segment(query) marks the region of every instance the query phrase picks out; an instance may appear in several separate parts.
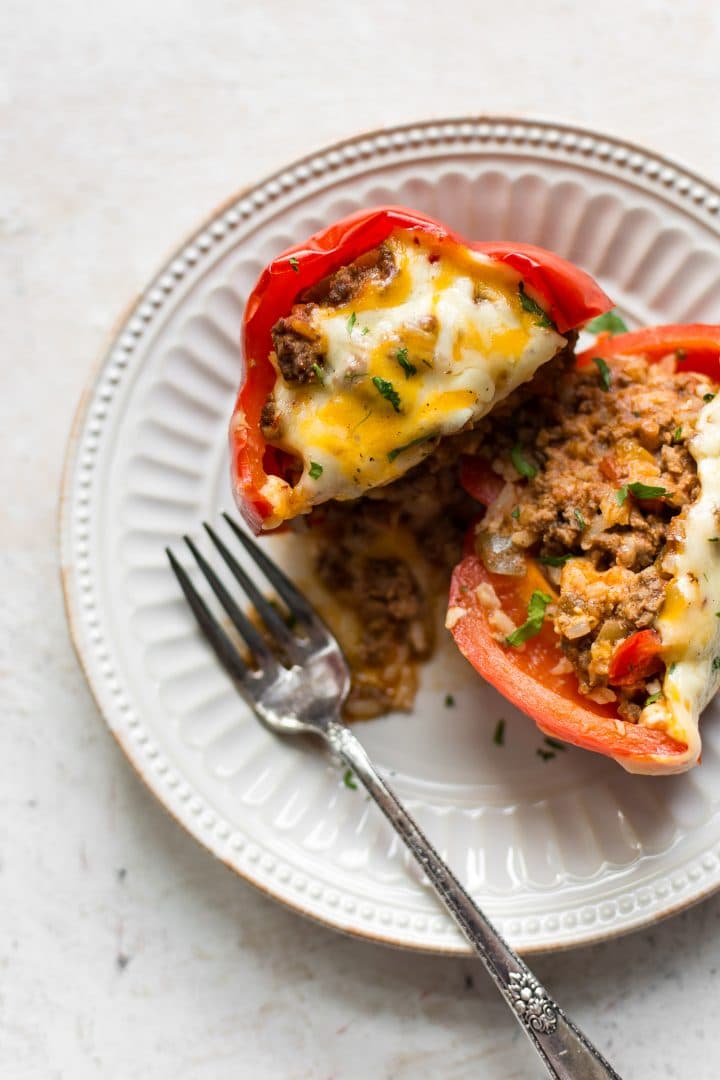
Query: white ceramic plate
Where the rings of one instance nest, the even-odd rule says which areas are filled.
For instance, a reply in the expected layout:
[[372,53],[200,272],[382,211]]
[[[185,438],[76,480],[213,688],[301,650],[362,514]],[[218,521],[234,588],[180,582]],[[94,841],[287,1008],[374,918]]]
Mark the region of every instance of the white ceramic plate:
[[[720,194],[710,185],[646,151],[576,129],[503,119],[470,119],[398,129],[351,140],[291,166],[216,213],[153,280],[109,347],[84,401],[68,451],[62,515],[62,555],[69,617],[76,646],[101,711],[139,774],[176,818],[213,853],[269,894],[326,924],[365,937],[415,949],[461,953],[468,949],[362,791],[345,788],[339,771],[319,754],[269,736],[249,714],[201,640],[167,566],[163,548],[230,505],[225,431],[240,373],[238,340],[244,300],[263,265],[283,248],[352,210],[380,203],[402,203],[437,216],[469,237],[530,241],[558,251],[597,276],[631,324],[677,321],[718,321],[720,314]],[[425,671],[415,712],[366,723],[358,731],[367,748],[460,877],[515,946],[526,952],[588,942],[639,927],[697,900],[720,885],[720,722],[710,709],[704,720],[704,763],[685,777],[659,779],[628,776],[616,764],[574,749],[545,762],[536,753],[543,741],[533,724],[485,686],[449,644]],[[302,583],[305,572],[282,537],[268,543]],[[505,746],[494,746],[492,735],[499,717],[506,719]]]

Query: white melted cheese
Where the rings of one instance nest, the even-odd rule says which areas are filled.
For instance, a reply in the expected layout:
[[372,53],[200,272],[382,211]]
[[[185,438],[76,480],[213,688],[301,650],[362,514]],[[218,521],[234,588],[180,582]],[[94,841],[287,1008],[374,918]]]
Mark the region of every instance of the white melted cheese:
[[412,234],[398,232],[387,241],[399,270],[388,284],[371,280],[345,307],[316,306],[311,313],[312,325],[327,342],[323,384],[292,386],[279,377],[273,395],[282,424],[281,447],[302,461],[303,473],[294,487],[277,477],[270,477],[262,492],[275,509],[264,525],[269,528],[328,499],[352,499],[396,479],[434,450],[437,438],[469,428],[562,348],[566,340],[522,306],[519,275],[506,265],[453,244],[415,243]]
[[[663,729],[672,737],[687,744],[687,752],[674,758],[675,770],[680,772],[697,763],[700,754],[699,715],[717,691],[720,681],[720,638],[720,620],[716,613],[720,608],[720,543],[710,539],[720,535],[720,523],[717,516],[720,509],[720,395],[700,410],[695,435],[688,446],[697,463],[701,495],[687,511],[684,520],[684,543],[681,551],[674,557],[673,576],[666,598],[655,625],[661,636],[668,665],[663,685],[664,701],[645,708],[639,723]],[[654,772],[650,761],[641,771]]]

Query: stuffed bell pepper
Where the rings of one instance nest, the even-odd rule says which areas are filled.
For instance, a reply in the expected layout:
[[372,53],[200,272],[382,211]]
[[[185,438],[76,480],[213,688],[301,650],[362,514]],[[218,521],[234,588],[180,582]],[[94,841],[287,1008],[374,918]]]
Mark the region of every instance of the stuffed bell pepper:
[[720,397],[720,326],[689,325],[652,328],[613,336],[603,335],[573,362],[558,366],[553,379],[536,380],[529,396],[498,407],[478,428],[478,451],[464,459],[459,479],[486,511],[470,533],[466,554],[453,573],[447,624],[460,650],[480,673],[551,736],[611,756],[631,772],[678,773],[697,763],[700,755],[699,716],[720,681]]
[[573,345],[576,328],[609,308],[611,303],[589,276],[554,254],[527,245],[508,243],[469,243],[429,216],[399,207],[383,207],[354,214],[276,257],[261,275],[247,302],[243,330],[244,375],[230,429],[233,488],[240,509],[254,530],[270,529],[329,500],[351,500],[397,480],[436,450],[441,440],[467,431],[542,365]]

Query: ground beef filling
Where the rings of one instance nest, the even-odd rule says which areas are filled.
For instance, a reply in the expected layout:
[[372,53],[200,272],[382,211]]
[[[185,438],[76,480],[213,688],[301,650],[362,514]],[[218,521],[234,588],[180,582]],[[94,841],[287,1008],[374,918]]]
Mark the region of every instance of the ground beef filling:
[[658,678],[648,676],[629,686],[619,686],[609,678],[610,661],[617,646],[634,632],[652,626],[661,607],[670,576],[667,557],[682,539],[683,511],[699,494],[696,464],[688,448],[701,407],[718,388],[703,375],[682,371],[682,363],[670,356],[653,365],[640,358],[617,358],[604,367],[570,368],[560,360],[549,363],[538,378],[500,406],[478,429],[481,436],[479,453],[506,482],[500,497],[493,503],[476,531],[478,551],[490,571],[517,570],[517,559],[537,558],[557,599],[545,613],[552,618],[566,658],[578,676],[580,690],[599,702],[616,701],[620,716],[636,721]]
[[[298,385],[320,381],[326,361],[325,345],[322,336],[312,325],[312,314],[315,306],[341,307],[350,302],[370,280],[384,285],[390,282],[397,270],[392,251],[385,245],[380,245],[350,264],[343,267],[302,294],[292,308],[289,316],[279,319],[271,331],[273,346],[281,374],[289,385]],[[271,407],[272,399],[267,403]]]

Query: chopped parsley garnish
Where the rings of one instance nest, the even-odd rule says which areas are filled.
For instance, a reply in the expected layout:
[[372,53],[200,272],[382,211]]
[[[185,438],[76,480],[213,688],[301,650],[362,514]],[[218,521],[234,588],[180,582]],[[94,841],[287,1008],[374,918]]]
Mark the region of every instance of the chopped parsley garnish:
[[297,257],[291,256],[288,261],[292,269],[295,273],[299,273],[299,266]]
[[405,346],[397,350],[395,357],[405,373],[407,379],[418,373],[417,372],[417,367],[410,362],[408,356],[408,350]]
[[316,363],[312,364],[312,369],[315,375],[318,382],[322,385],[324,384],[324,370]]
[[605,391],[609,391],[611,389],[612,381],[612,375],[609,367],[605,360],[601,357],[593,357],[593,363],[597,366],[600,378],[601,385]]
[[553,567],[560,567],[564,566],[566,562],[575,557],[573,554],[569,553],[562,556],[539,556],[539,563]]
[[671,441],[674,445],[682,440],[682,435],[683,431],[682,426],[678,426],[674,430]]
[[628,495],[631,494],[641,500],[655,499],[669,496],[671,494],[665,488],[658,486],[648,485],[641,482],[633,482],[624,486],[615,492],[615,496],[616,500],[619,505],[623,505]]
[[343,776],[343,781],[345,786],[353,790],[357,790],[357,785],[352,769],[348,768],[345,772]]
[[556,329],[555,324],[544,309],[530,296],[526,293],[524,283],[519,283],[519,295],[522,308],[527,312],[535,316],[538,325],[546,328]]
[[389,462],[393,462],[401,453],[435,437],[434,435],[428,435],[426,436],[422,436],[408,443],[394,449],[388,452],[387,457]]
[[309,474],[312,479],[318,479],[322,475],[323,471],[323,466],[316,462],[313,461],[310,463]]
[[361,330],[361,335],[363,336],[367,335],[370,331],[370,329],[368,326],[364,326]]
[[720,542],[720,537],[715,536],[717,537],[714,537],[708,538],[708,542],[710,542],[715,543]]
[[519,295],[522,308],[527,312],[535,316],[537,325],[554,329],[556,329],[555,324],[541,306],[531,297],[525,291],[524,283],[521,282],[519,286]]
[[667,675],[672,675],[677,667],[677,663],[673,662],[668,669]]
[[538,748],[536,751],[537,756],[539,756],[542,760],[547,761],[555,758],[556,756],[555,751],[546,750],[542,748]]
[[720,670],[720,656],[715,656],[712,662],[712,670],[715,671]]
[[352,312],[348,319],[346,324],[347,330],[348,335],[351,335],[354,327],[357,321],[357,316],[355,312]]
[[555,750],[564,751],[568,749],[567,745],[551,737],[547,736],[544,739],[545,744],[549,747]]
[[644,707],[651,705],[657,702],[663,695],[662,691],[657,691],[651,695],[646,699]]
[[516,506],[511,513],[511,517],[516,520],[518,520],[520,515],[520,507]]
[[445,707],[453,707],[455,704],[455,700],[453,695],[449,693],[445,695],[444,702]]
[[585,329],[591,333],[598,334],[601,332],[608,332],[612,335],[627,332],[628,328],[621,316],[614,309],[591,320],[586,324]]
[[506,642],[512,646],[517,646],[540,633],[544,622],[545,610],[552,600],[551,596],[538,590],[534,590],[528,604],[526,621],[506,637]]
[[709,393],[704,394],[703,396],[703,400],[704,402],[708,402],[712,401],[715,397],[716,395],[713,393],[707,392]]
[[499,719],[496,725],[493,736],[493,744],[500,746],[504,745],[505,721],[504,719]]
[[401,411],[400,407],[401,403],[400,397],[391,382],[378,376],[373,376],[372,382],[382,397],[389,401],[396,413]]
[[586,529],[586,524],[585,520],[579,509],[575,508],[574,513],[575,518],[578,524],[581,529]]
[[511,460],[513,465],[520,476],[530,479],[537,475],[537,469],[525,459],[521,444],[517,443],[513,448],[511,452]]

